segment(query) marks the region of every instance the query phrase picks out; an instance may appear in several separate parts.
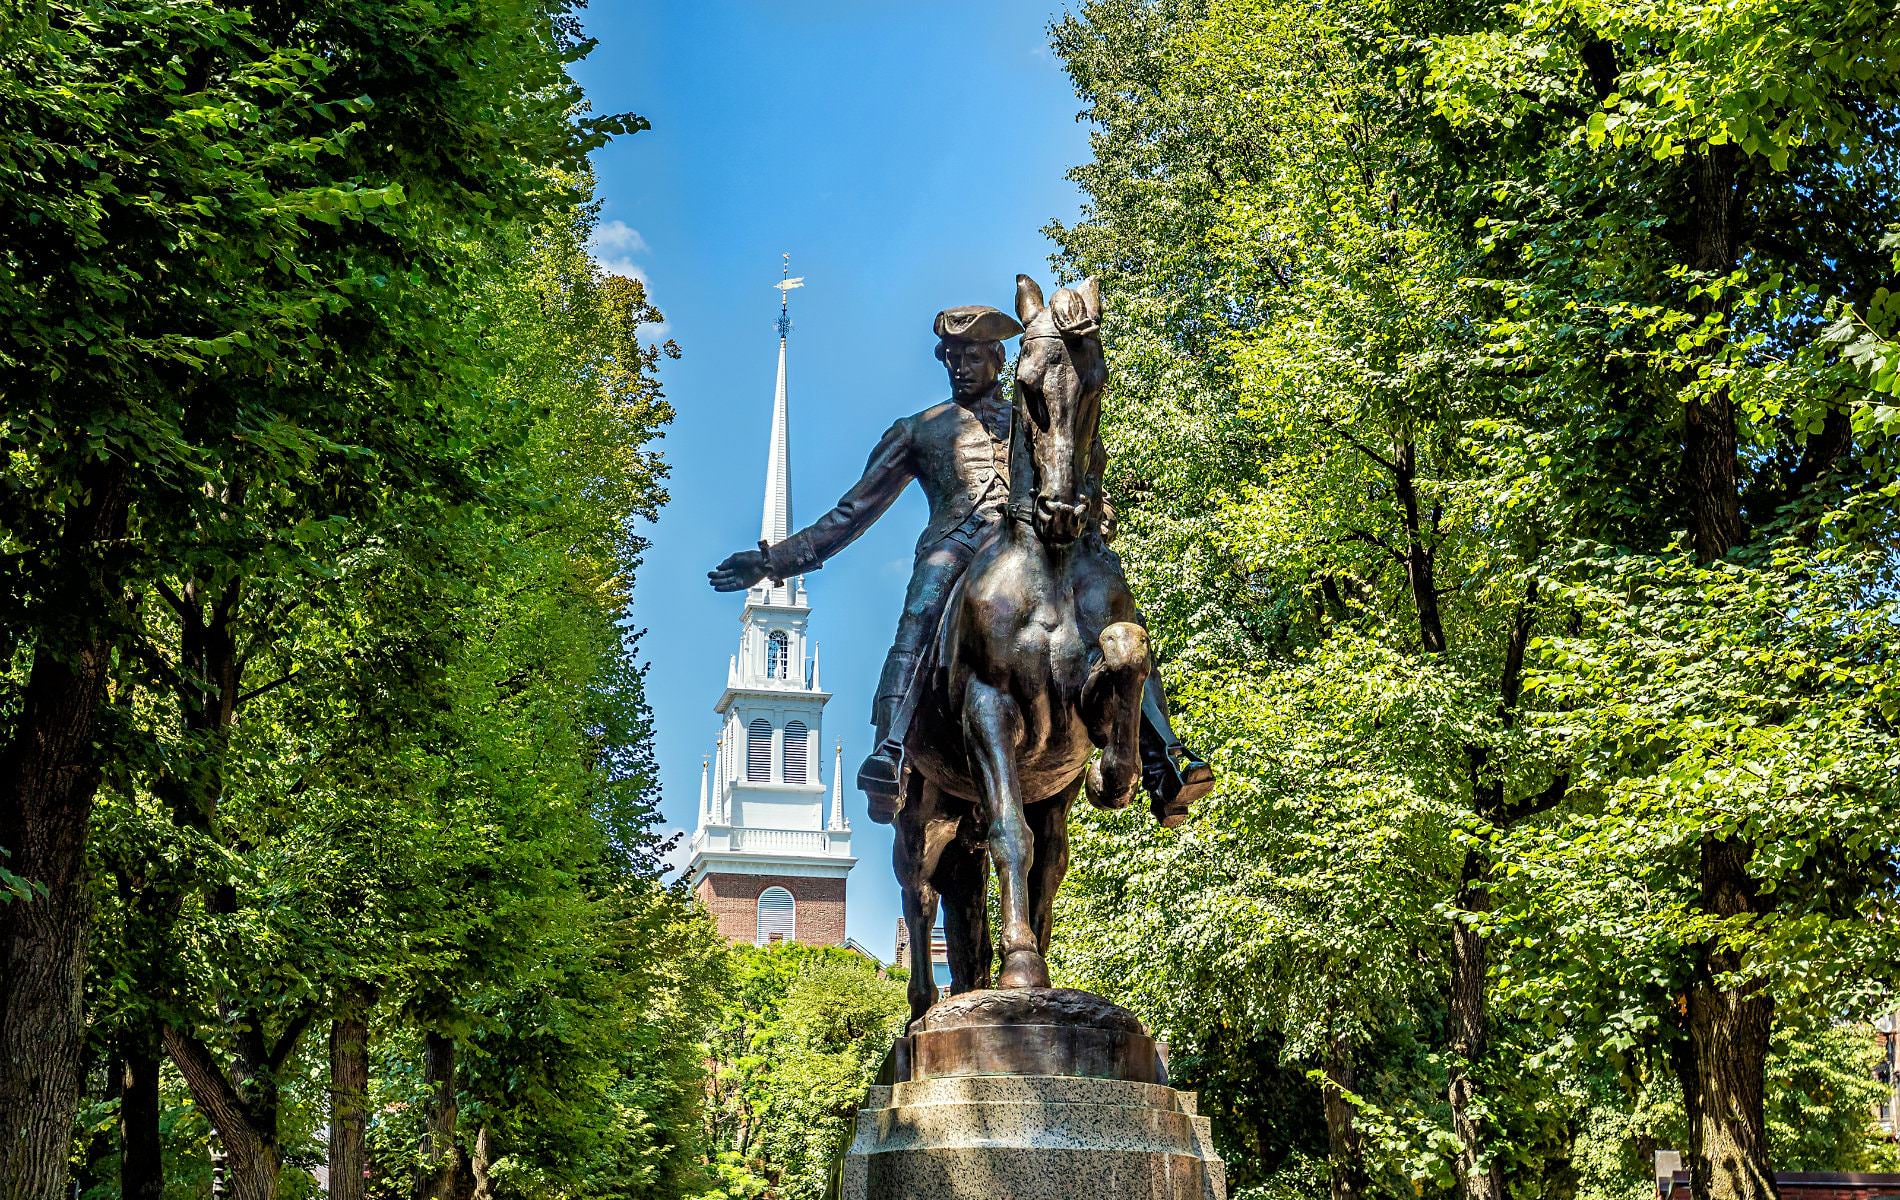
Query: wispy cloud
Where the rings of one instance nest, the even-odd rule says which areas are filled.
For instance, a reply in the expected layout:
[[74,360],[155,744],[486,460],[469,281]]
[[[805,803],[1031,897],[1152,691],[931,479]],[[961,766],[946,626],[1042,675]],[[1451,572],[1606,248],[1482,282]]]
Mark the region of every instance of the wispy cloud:
[[[598,223],[588,241],[588,252],[603,272],[638,280],[645,289],[650,301],[656,294],[649,272],[634,256],[649,252],[650,247],[640,232],[622,220],[615,219]],[[667,337],[671,328],[669,322],[662,321],[642,327],[641,336],[643,340],[654,341]]]
[[651,290],[651,281],[645,268],[636,261],[634,256],[649,251],[648,244],[640,232],[623,221],[615,219],[598,224],[589,240],[588,249],[597,264],[606,272],[639,280]]

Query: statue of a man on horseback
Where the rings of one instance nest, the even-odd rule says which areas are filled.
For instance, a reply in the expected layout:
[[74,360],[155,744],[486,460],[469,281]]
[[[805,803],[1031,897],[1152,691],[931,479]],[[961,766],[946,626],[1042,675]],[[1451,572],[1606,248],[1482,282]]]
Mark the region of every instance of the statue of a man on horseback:
[[[954,992],[988,986],[991,954],[984,896],[993,859],[1002,893],[1003,987],[1045,986],[1050,902],[1066,861],[1066,812],[1085,784],[1092,803],[1119,808],[1145,785],[1157,820],[1173,826],[1213,784],[1212,770],[1173,733],[1139,613],[1104,534],[1100,394],[1107,375],[1099,338],[1100,289],[1092,280],[1045,301],[1033,280],[1018,277],[1017,319],[986,305],[947,309],[936,316],[937,356],[949,374],[952,398],[894,423],[874,449],[862,477],[827,514],[780,543],[731,554],[708,577],[725,592],[816,570],[884,513],[913,478],[924,490],[931,511],[873,708],[878,744],[859,771],[873,819],[897,822],[897,869],[905,891],[905,917],[926,960],[913,973],[913,1009],[928,1007],[928,946],[939,895],[944,901]],[[1007,337],[1025,334],[1013,402],[1000,386]]]
[[[965,306],[943,310],[936,316],[937,354],[950,379],[952,398],[895,422],[879,440],[859,481],[824,515],[776,545],[733,553],[708,575],[717,591],[745,590],[765,578],[781,579],[813,571],[859,536],[887,510],[914,478],[929,502],[930,518],[920,538],[894,641],[881,674],[872,715],[877,744],[859,770],[858,784],[869,795],[872,818],[887,821],[898,801],[905,728],[898,727],[915,707],[911,689],[928,643],[935,633],[947,598],[982,540],[1001,523],[1007,499],[1010,404],[999,382],[1007,358],[1004,342],[1022,330],[1006,313],[989,306]],[[1212,771],[1174,735],[1159,677],[1151,674],[1143,702],[1142,773],[1157,817],[1172,825],[1212,786]]]

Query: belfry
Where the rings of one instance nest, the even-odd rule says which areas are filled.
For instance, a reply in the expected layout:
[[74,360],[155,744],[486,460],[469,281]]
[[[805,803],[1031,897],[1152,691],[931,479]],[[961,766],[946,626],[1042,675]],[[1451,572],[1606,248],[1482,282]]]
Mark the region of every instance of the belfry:
[[[846,882],[853,864],[849,826],[843,811],[840,746],[834,750],[829,788],[822,774],[823,712],[830,696],[821,686],[818,647],[808,636],[811,610],[803,576],[776,581],[767,578],[745,592],[738,652],[730,659],[725,687],[715,707],[722,721],[713,754],[702,763],[699,812],[685,877],[728,940],[763,944],[780,939],[835,946],[845,943]],[[777,368],[760,537],[771,544],[784,540],[790,528],[787,362],[789,292],[803,283],[787,273],[775,286],[781,293]]]

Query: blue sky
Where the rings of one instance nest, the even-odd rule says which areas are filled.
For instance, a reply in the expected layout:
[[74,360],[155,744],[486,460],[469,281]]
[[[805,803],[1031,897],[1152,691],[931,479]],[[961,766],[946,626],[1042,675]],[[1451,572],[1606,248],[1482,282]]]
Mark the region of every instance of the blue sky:
[[[693,826],[700,764],[716,733],[715,703],[738,632],[739,597],[713,594],[703,575],[724,554],[756,543],[771,409],[780,254],[808,284],[794,295],[789,367],[791,483],[795,525],[822,513],[856,477],[873,443],[893,419],[948,397],[930,326],[938,308],[975,302],[1010,308],[1017,271],[1048,279],[1047,221],[1076,217],[1080,196],[1063,174],[1088,155],[1078,102],[1047,44],[1046,28],[1062,6],[1037,0],[969,0],[956,4],[835,0],[772,4],[757,0],[595,0],[585,23],[600,47],[574,71],[599,110],[638,112],[654,129],[609,145],[594,158],[604,205],[597,255],[611,267],[644,277],[684,357],[664,366],[665,389],[679,414],[662,447],[672,467],[671,494],[637,583],[634,621],[643,628],[668,823]],[[925,506],[915,488],[873,530],[808,581],[825,686],[835,694],[826,711],[825,745],[843,738],[848,773],[868,748],[870,695],[891,636]],[[846,788],[858,865],[851,875],[849,934],[888,957],[898,909],[888,830],[865,819],[862,794]]]

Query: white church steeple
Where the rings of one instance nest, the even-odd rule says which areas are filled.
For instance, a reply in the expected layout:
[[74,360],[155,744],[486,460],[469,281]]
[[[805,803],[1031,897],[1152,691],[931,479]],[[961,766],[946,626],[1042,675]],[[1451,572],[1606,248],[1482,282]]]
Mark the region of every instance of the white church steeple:
[[[763,544],[777,544],[788,536],[792,527],[792,509],[790,500],[787,359],[788,336],[791,325],[789,314],[789,292],[804,285],[803,277],[789,277],[789,255],[785,255],[781,279],[774,287],[781,292],[781,310],[776,325],[779,334],[776,378],[763,495],[760,539]],[[803,577],[795,577],[776,587],[770,579],[763,580],[753,589],[754,593],[775,594],[766,602],[803,603]]]
[[[834,758],[830,788],[823,777],[823,714],[830,695],[821,687],[816,644],[809,639],[810,607],[802,576],[775,583],[767,578],[747,591],[741,615],[738,651],[729,660],[725,687],[715,707],[722,721],[710,772],[703,766],[699,825],[692,839],[687,878],[719,919],[721,931],[734,940],[755,940],[752,922],[763,931],[769,898],[774,931],[782,924],[784,898],[764,895],[773,889],[789,891],[797,940],[841,943],[845,878],[854,863],[843,807],[841,746]],[[789,276],[788,257],[779,282],[778,352],[760,528],[762,542],[775,545],[791,532],[788,377],[789,291],[804,285],[803,278]],[[757,916],[749,918],[735,900],[757,900]]]

